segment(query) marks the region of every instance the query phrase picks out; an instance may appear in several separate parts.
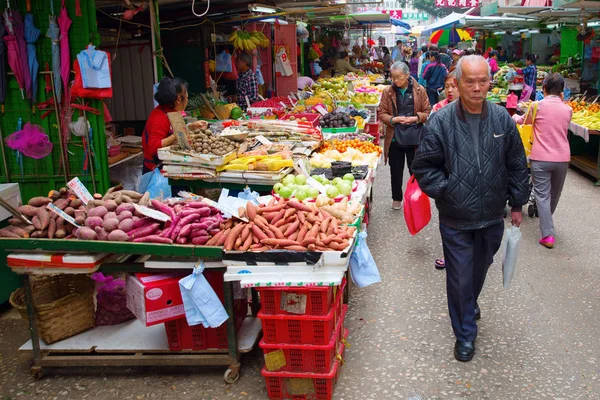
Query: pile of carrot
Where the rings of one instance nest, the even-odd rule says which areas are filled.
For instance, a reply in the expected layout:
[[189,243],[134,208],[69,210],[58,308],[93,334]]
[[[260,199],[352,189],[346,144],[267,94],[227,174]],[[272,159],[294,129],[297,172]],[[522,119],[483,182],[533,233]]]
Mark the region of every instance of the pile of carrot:
[[257,206],[251,202],[247,203],[245,211],[242,207],[239,211],[247,217],[248,223],[242,221],[230,219],[221,224],[221,230],[205,244],[216,246],[223,246],[225,251],[249,251],[258,252],[279,249],[298,251],[341,251],[347,248],[355,232],[355,227],[342,225],[339,219],[322,210],[317,209],[314,204],[305,204],[295,200],[277,202],[273,198],[269,204]]

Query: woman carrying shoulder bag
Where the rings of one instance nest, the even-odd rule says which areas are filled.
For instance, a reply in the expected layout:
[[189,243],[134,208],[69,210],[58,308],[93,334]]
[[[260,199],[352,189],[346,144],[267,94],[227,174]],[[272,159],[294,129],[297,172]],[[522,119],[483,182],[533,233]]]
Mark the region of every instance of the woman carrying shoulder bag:
[[537,110],[535,118],[529,112],[526,121],[524,116],[512,116],[518,124],[533,124],[534,138],[530,158],[534,193],[538,210],[541,235],[540,244],[548,248],[553,248],[555,241],[555,232],[553,220],[553,216],[559,201],[570,162],[570,146],[568,140],[568,129],[572,116],[572,110],[563,100],[564,78],[559,74],[555,73],[547,76],[543,83],[544,99],[538,103],[533,103],[532,107],[537,104]]

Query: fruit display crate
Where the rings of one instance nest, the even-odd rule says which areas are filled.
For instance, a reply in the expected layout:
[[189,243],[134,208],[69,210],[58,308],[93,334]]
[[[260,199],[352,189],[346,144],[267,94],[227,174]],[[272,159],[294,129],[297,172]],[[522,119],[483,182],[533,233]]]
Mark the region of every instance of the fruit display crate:
[[348,307],[344,305],[342,314],[339,318],[335,334],[328,345],[301,345],[279,344],[267,344],[262,339],[259,345],[263,350],[265,361],[265,368],[270,372],[327,373],[331,371],[340,344],[347,335],[347,331],[344,327],[344,322]]
[[333,398],[333,394],[338,380],[343,361],[342,357],[345,349],[344,341],[342,341],[339,346],[338,350],[339,358],[337,357],[330,372],[322,374],[316,373],[273,372],[268,372],[265,367],[261,372],[265,379],[269,399],[276,400],[288,399],[299,400],[329,400]]
[[304,315],[325,316],[330,312],[337,293],[337,287],[292,288],[284,287],[268,288],[257,288],[261,301],[262,306],[261,311],[266,315]]
[[347,127],[329,128],[322,128],[322,132],[325,134],[328,133],[328,134],[349,133],[353,133],[357,132],[357,121],[353,119],[354,123],[355,124],[351,127]]
[[344,279],[337,293],[335,304],[326,316],[298,315],[267,315],[261,311],[258,315],[263,328],[264,342],[268,344],[277,344],[281,343],[292,344],[328,345],[332,339],[338,320],[343,311],[343,294],[346,283]]

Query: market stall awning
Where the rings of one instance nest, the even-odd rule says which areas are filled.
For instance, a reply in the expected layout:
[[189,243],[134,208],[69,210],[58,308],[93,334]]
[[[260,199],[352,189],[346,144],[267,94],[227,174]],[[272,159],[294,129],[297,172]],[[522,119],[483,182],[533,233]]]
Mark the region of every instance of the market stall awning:
[[475,16],[465,16],[465,22],[464,26],[467,27],[480,30],[517,30],[529,28],[537,28],[539,25],[539,19],[534,17],[524,16],[514,16],[510,17],[506,15],[500,16],[483,17]]
[[[390,18],[390,21],[392,25],[403,29],[406,30],[406,34],[410,33],[411,26],[409,24],[398,19],[392,18]],[[397,31],[396,33],[402,33]]]
[[382,12],[372,11],[365,11],[360,13],[350,14],[350,17],[360,24],[381,24],[390,23],[390,18],[389,14],[386,14]]
[[458,28],[465,25],[465,14],[453,13],[439,20],[434,23],[427,26],[425,28],[421,33],[424,36],[429,36],[435,31],[442,29],[449,29],[454,27]]

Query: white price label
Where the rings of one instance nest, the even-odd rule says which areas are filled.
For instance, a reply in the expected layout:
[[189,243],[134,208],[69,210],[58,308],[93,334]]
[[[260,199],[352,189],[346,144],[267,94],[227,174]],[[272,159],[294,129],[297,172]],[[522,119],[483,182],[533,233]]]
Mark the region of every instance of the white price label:
[[258,135],[254,138],[264,145],[269,146],[271,146],[273,143],[262,135]]
[[294,106],[295,106],[295,102],[294,101],[290,95],[288,95],[288,99],[289,99],[291,104]]
[[286,103],[280,102],[280,104],[281,104],[283,108],[287,108],[288,107],[284,104]]
[[75,221],[75,219],[62,210],[51,203],[49,203],[46,208],[55,213],[71,224],[78,228],[80,228],[80,227]]
[[320,193],[325,194],[326,194],[326,190],[325,186],[320,183],[313,178],[311,177],[307,177],[307,184],[312,187],[317,189]]
[[83,184],[77,176],[75,178],[68,182],[67,185],[75,194],[77,197],[87,205],[89,201],[93,200],[93,197],[86,187]]
[[262,100],[263,100],[264,102],[265,98],[259,94],[258,97]]
[[134,204],[134,206],[136,210],[137,211],[145,216],[152,218],[152,219],[164,222],[171,220],[170,216],[166,214],[156,210],[151,209],[145,206],[141,206],[136,204]]
[[239,217],[238,211],[218,203],[212,200],[207,198],[203,198],[201,201],[204,203],[214,207],[221,211],[224,214],[228,214],[233,216],[245,222],[249,222],[248,218],[243,217]]
[[322,106],[318,105],[314,108],[316,108],[316,110],[324,116],[328,113]]

